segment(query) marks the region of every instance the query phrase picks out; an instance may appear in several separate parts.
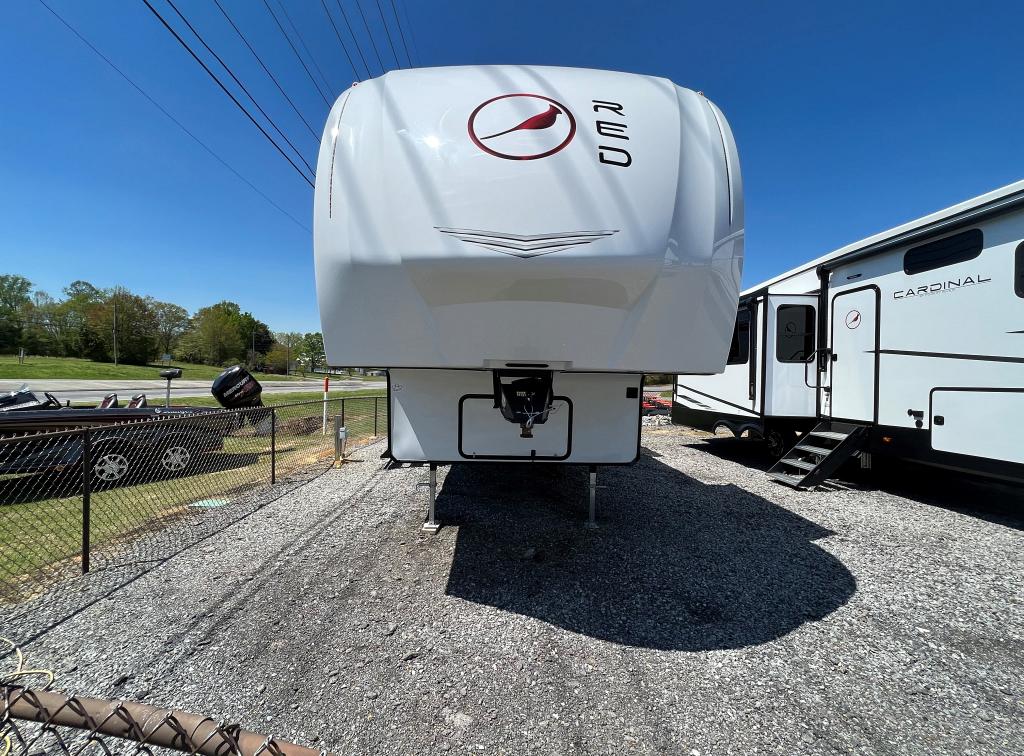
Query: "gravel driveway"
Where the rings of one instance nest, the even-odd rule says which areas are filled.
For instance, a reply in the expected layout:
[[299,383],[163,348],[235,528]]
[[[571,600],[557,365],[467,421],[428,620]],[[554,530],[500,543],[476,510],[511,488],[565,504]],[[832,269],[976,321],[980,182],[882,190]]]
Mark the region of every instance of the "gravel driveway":
[[[676,428],[644,432],[645,453],[637,466],[602,469],[598,531],[583,529],[586,475],[582,468],[485,465],[442,468],[438,514],[446,525],[436,537],[421,534],[424,468],[383,469],[379,445],[360,451],[355,462],[319,477],[110,593],[101,572],[76,582],[81,596],[101,599],[25,646],[31,662],[56,669],[59,688],[93,695],[141,699],[237,721],[252,729],[343,753],[803,753],[1019,753],[1024,751],[1024,539],[1024,498],[1012,490],[918,469],[891,482],[899,494],[874,489],[869,478],[839,492],[796,492],[766,481],[747,442],[706,438]],[[27,639],[37,630],[30,615],[0,632]]]

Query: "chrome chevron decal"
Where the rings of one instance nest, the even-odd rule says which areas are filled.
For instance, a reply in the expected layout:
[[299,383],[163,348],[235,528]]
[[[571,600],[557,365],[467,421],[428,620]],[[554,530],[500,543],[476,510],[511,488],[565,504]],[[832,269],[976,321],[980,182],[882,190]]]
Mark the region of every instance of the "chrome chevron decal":
[[619,230],[606,230],[536,234],[528,235],[460,228],[434,227],[440,232],[464,242],[484,247],[500,253],[527,259],[595,242],[615,234]]

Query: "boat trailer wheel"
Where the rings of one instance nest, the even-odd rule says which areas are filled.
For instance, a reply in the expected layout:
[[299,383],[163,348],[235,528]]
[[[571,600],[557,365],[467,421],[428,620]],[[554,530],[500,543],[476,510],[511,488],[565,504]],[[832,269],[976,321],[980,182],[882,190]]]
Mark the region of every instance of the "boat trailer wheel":
[[120,480],[125,477],[129,470],[129,462],[126,456],[119,452],[115,452],[111,451],[100,454],[93,465],[93,473],[96,479],[103,482],[115,482]]
[[181,445],[174,445],[165,449],[160,459],[160,463],[164,470],[171,472],[179,472],[185,469],[188,465],[191,459],[191,452],[185,447]]

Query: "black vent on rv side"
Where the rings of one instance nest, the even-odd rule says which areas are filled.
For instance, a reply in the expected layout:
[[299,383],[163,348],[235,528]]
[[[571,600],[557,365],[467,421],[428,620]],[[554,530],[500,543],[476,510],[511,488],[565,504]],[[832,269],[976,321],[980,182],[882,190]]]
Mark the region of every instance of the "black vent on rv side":
[[983,248],[983,234],[981,229],[973,229],[910,249],[904,254],[903,265],[906,275],[912,275],[971,260],[979,256]]
[[261,396],[262,386],[246,369],[240,366],[234,366],[222,372],[213,382],[210,392],[225,409],[238,409],[262,406]]

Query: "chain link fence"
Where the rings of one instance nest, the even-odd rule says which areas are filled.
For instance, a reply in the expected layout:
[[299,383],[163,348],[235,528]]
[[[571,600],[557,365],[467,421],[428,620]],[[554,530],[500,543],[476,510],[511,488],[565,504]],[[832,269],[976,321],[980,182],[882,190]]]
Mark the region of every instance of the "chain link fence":
[[[0,437],[0,604],[12,604],[32,597],[64,577],[121,564],[165,558],[195,539],[264,505],[279,483],[298,480],[326,470],[336,459],[336,427],[345,426],[349,448],[387,433],[387,398],[370,396],[332,399],[237,410],[215,410],[176,417]],[[187,527],[166,528],[173,522]]]
[[55,674],[50,670],[28,666],[21,648],[6,638],[0,638],[0,756],[78,756],[83,753],[131,756],[158,756],[175,753],[200,754],[208,756],[331,756],[327,751],[316,750],[263,734],[248,731],[236,724],[219,721],[210,717],[131,701],[100,699],[64,693],[56,689]]

